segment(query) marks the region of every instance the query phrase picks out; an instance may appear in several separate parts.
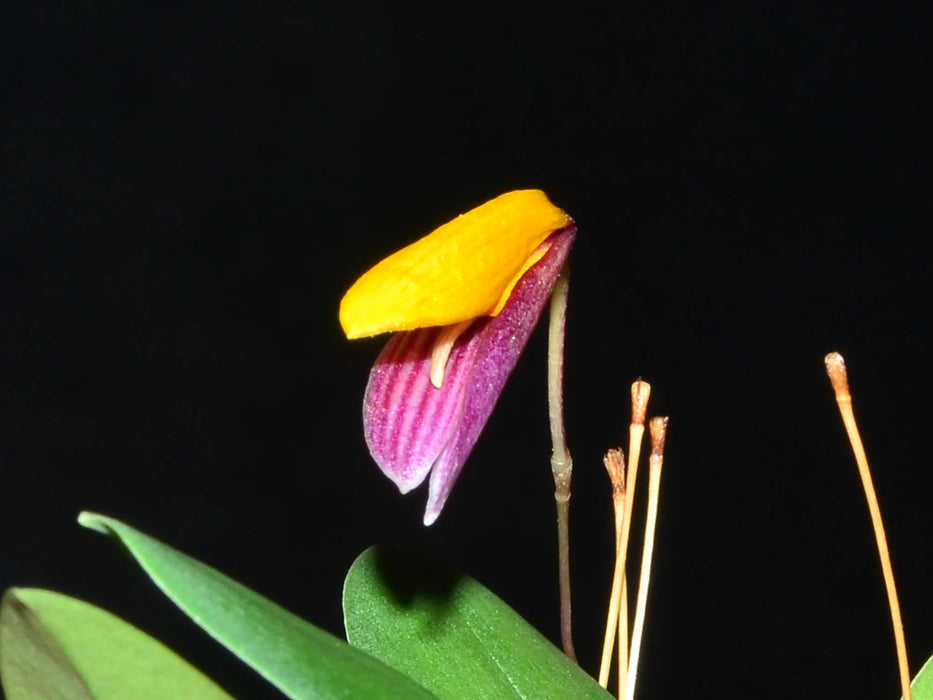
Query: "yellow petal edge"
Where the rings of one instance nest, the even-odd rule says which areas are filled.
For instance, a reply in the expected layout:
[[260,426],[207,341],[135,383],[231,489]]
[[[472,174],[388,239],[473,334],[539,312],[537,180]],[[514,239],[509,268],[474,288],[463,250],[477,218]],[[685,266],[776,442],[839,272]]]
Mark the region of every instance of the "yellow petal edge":
[[382,260],[357,280],[341,300],[339,318],[348,339],[372,336],[380,333],[456,323],[480,316],[497,314],[518,278],[536,260],[531,255],[551,233],[570,224],[572,220],[566,213],[551,203],[541,190],[518,190],[503,194],[461,215],[410,245]]

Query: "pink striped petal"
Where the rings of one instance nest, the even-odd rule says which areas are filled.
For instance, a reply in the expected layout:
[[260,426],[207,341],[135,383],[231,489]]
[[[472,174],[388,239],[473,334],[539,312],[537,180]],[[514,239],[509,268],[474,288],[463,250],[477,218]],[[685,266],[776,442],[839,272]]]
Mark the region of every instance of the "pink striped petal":
[[406,493],[422,483],[451,435],[460,415],[467,386],[467,380],[479,345],[476,340],[487,319],[477,319],[473,327],[464,332],[455,344],[448,359],[445,378],[439,390],[430,383],[430,372],[432,348],[443,327],[435,327],[395,333],[378,356],[370,375],[364,399],[364,433],[372,456],[387,477],[395,483],[402,493]]
[[431,473],[428,502],[424,518],[425,525],[431,525],[439,515],[466,459],[474,446],[548,299],[574,239],[576,230],[571,226],[553,233],[544,243],[549,249],[542,259],[528,270],[514,288],[506,305],[496,317],[480,317],[455,342],[447,363],[447,371],[440,390],[431,385],[429,376],[433,344],[442,330],[438,327],[395,333],[377,359],[370,376],[364,400],[364,431],[371,454],[384,473],[405,493],[416,487]]

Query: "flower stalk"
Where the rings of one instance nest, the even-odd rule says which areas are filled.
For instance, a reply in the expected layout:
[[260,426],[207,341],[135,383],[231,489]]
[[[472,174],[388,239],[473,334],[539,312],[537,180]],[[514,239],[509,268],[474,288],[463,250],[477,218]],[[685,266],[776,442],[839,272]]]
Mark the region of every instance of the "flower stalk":
[[[622,449],[610,449],[603,458],[611,483],[614,515],[615,551],[616,562],[621,560],[622,531],[626,501],[625,458]],[[618,599],[618,610],[614,614],[611,601],[608,614],[610,619],[618,619],[617,664],[617,673],[620,698],[624,692],[625,680],[627,675],[628,653],[628,597],[626,578],[620,576],[620,581],[613,580],[613,590],[610,597],[610,601]],[[617,592],[615,586],[621,587]]]
[[[607,688],[612,656],[612,649],[618,626],[623,625],[627,627],[628,619],[627,605],[622,606],[622,597],[627,594],[627,588],[624,584],[628,545],[634,501],[638,464],[644,432],[645,416],[651,388],[648,382],[638,380],[632,384],[631,390],[632,404],[632,419],[629,431],[629,453],[621,531],[617,533],[616,556],[607,622],[598,678],[599,685]],[[620,646],[624,644],[628,633],[620,633]],[[628,648],[619,652],[628,656]],[[620,673],[620,690],[623,681]]]
[[548,354],[548,384],[549,416],[552,444],[551,468],[555,484],[555,498],[557,513],[559,590],[560,602],[560,625],[563,650],[568,657],[576,661],[572,632],[572,609],[569,549],[569,504],[571,492],[572,459],[566,444],[563,414],[563,365],[567,304],[569,289],[569,268],[565,264],[555,284],[551,298],[549,321]]
[[639,583],[632,635],[632,645],[628,665],[628,672],[625,678],[624,687],[620,684],[620,698],[627,700],[634,700],[635,686],[646,612],[646,607],[654,545],[660,493],[660,483],[664,454],[664,447],[669,419],[665,417],[655,417],[650,420],[651,452],[649,462],[648,504],[647,508],[645,534],[641,562]]
[[903,700],[911,700],[910,673],[905,636],[892,565],[880,508],[866,455],[855,418],[844,359],[837,351],[827,354],[824,360],[827,373],[833,387],[837,404],[855,457],[866,498],[874,531],[887,594],[895,639],[896,649]]

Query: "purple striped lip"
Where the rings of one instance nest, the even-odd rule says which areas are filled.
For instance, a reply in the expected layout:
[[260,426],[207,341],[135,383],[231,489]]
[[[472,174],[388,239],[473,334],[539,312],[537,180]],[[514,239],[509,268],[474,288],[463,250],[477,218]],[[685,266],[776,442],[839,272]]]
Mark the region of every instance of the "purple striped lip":
[[382,471],[405,493],[420,485],[430,472],[428,501],[424,517],[425,526],[432,524],[439,515],[467,457],[475,444],[549,297],[575,237],[576,229],[571,225],[552,234],[542,245],[549,247],[542,259],[529,269],[515,286],[504,308],[494,317],[479,317],[457,338],[450,353],[441,387],[435,389],[430,378],[432,348],[445,327],[434,327],[395,333],[379,355],[370,374],[363,406],[364,432],[371,454]]

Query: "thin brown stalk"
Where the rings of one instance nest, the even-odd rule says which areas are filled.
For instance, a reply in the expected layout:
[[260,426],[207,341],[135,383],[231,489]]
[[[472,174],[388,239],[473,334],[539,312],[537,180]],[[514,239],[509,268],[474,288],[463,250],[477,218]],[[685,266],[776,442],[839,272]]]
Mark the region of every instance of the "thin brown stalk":
[[572,617],[569,540],[569,502],[571,493],[572,459],[566,445],[563,416],[563,364],[567,301],[569,286],[569,269],[565,265],[555,285],[551,299],[549,321],[548,356],[548,381],[549,415],[553,449],[551,460],[552,473],[555,483],[555,498],[557,510],[560,623],[563,650],[568,657],[576,661],[572,635]]
[[[624,454],[621,449],[610,449],[604,457],[604,462],[611,481],[615,526],[616,562],[620,561],[621,555],[620,551],[625,502],[626,485],[625,480],[625,463]],[[621,585],[621,591],[613,590],[610,596],[610,603],[607,622],[607,629],[613,619],[628,620],[627,589],[625,578],[621,577],[618,583],[614,576],[613,585]],[[628,643],[627,636],[627,626],[623,625],[619,627],[619,637],[617,646],[618,672],[621,693],[622,680],[627,672]],[[612,601],[618,600],[618,610],[614,609]]]
[[[629,472],[634,476],[635,464],[639,463],[648,402],[651,388],[649,383],[639,380],[631,386],[632,410],[632,419],[629,430]],[[619,673],[618,684],[618,698],[623,696],[628,674],[629,656],[631,651],[629,647],[629,631],[628,596],[627,575],[623,580],[622,602],[620,606],[618,640]],[[626,499],[624,520],[630,520],[632,516],[634,501]],[[628,542],[626,538],[625,547],[627,551]]]
[[867,458],[854,415],[844,359],[838,352],[831,352],[825,358],[826,370],[833,387],[837,404],[857,463],[871,518],[885,583],[894,633],[902,694],[903,700],[911,700],[910,676],[906,642],[891,560],[879,504],[873,483]]
[[[644,429],[644,421],[647,404],[650,394],[650,385],[646,382],[639,380],[632,384],[632,421],[630,425],[629,457],[626,478],[625,500],[621,534],[617,537],[617,555],[613,575],[612,591],[610,596],[609,613],[604,639],[598,681],[603,688],[607,687],[611,663],[612,649],[620,619],[621,598],[624,585],[627,550],[630,532],[631,514],[633,510],[638,461]],[[627,604],[624,621],[627,625]],[[627,632],[623,636],[627,639]]]
[[646,614],[646,607],[659,504],[660,482],[663,463],[665,441],[668,423],[668,417],[656,417],[650,420],[650,430],[652,447],[649,464],[649,475],[648,498],[645,533],[641,563],[635,615],[633,624],[632,643],[627,676],[623,697],[627,700],[633,700],[637,675],[637,671]]

